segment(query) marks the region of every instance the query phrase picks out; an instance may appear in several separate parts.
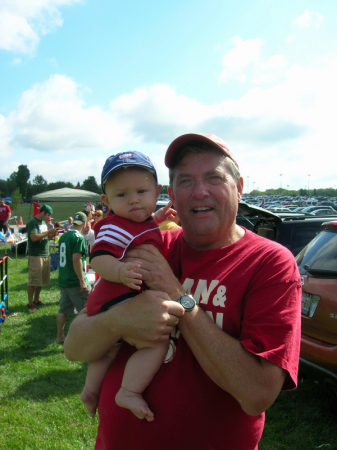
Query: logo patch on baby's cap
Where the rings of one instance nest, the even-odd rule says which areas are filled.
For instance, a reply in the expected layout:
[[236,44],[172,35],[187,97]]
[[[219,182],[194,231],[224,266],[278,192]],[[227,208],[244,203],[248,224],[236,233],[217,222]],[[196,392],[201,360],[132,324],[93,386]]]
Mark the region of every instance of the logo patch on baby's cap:
[[118,157],[119,160],[130,158],[132,158],[133,154],[132,156],[132,153],[122,153],[124,154],[120,154]]

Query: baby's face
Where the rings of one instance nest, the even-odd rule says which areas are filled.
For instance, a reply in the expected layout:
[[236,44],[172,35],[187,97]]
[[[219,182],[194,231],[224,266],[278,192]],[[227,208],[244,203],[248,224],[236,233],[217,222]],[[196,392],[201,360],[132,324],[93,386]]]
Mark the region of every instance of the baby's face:
[[119,170],[109,178],[105,185],[105,193],[101,197],[102,201],[118,216],[135,222],[142,222],[150,217],[156,206],[156,202],[162,186],[156,184],[154,177],[148,170],[135,167],[127,167],[129,168]]

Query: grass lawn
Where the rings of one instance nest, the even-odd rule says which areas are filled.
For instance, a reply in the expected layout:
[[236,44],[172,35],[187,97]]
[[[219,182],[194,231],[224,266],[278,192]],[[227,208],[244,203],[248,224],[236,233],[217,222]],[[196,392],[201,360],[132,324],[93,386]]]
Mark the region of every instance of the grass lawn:
[[[8,252],[9,256],[13,258],[9,263],[9,314],[0,332],[0,378],[1,382],[0,395],[0,414],[2,433],[0,449],[12,450],[73,450],[92,449],[94,445],[98,419],[89,417],[79,398],[85,379],[86,365],[82,363],[70,362],[65,359],[62,346],[56,343],[56,316],[58,308],[59,291],[57,284],[57,272],[52,272],[50,285],[42,289],[41,298],[47,305],[35,312],[28,310],[26,289],[27,275],[27,259],[19,254],[17,264],[14,253]],[[266,413],[266,426],[259,448],[263,450],[309,450],[318,448],[337,449],[336,419],[337,415],[337,399],[322,387],[311,381],[300,382],[297,390],[290,392],[282,392],[274,404]],[[0,257],[4,256],[4,248],[0,247]]]
[[[53,211],[52,218],[53,216],[53,221],[63,221],[67,220],[69,216],[74,216],[75,213],[84,209],[83,202],[79,201],[80,202],[45,202],[52,207]],[[25,203],[19,206],[15,211],[12,211],[12,216],[17,216],[17,222],[19,223],[20,216],[22,217],[24,225],[27,225],[28,219],[33,217],[33,204]],[[13,219],[9,221],[12,228],[15,223]],[[40,203],[41,206],[44,203]]]

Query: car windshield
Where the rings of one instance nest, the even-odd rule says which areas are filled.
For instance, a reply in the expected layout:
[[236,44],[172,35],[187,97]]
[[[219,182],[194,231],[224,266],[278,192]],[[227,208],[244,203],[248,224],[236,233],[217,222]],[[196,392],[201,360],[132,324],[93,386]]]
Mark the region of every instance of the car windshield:
[[304,248],[298,255],[296,259],[301,274],[308,274],[314,276],[322,276],[326,278],[337,278],[337,233],[335,232],[323,231]]

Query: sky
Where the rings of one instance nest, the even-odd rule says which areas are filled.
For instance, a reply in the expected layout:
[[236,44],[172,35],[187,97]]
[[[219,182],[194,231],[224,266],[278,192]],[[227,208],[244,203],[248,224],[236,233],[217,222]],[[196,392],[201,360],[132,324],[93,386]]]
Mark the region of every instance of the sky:
[[244,180],[244,193],[257,189],[307,189],[337,187],[337,152],[336,143],[337,113],[337,2],[329,0],[171,0],[165,3],[152,0],[0,0],[0,179],[6,179],[22,164],[29,166],[32,183],[36,175],[42,175],[47,182],[68,181],[75,184],[93,175],[99,184],[101,171],[107,157],[118,152],[137,150],[147,154],[156,166],[160,184],[168,184],[168,171],[164,164],[165,151],[172,140],[184,133],[212,133],[222,138],[234,153]]

